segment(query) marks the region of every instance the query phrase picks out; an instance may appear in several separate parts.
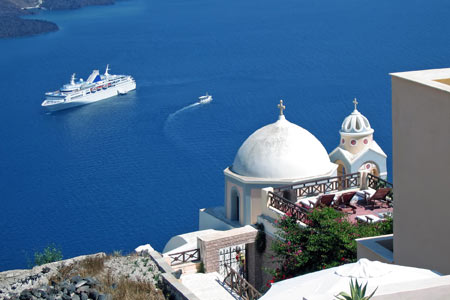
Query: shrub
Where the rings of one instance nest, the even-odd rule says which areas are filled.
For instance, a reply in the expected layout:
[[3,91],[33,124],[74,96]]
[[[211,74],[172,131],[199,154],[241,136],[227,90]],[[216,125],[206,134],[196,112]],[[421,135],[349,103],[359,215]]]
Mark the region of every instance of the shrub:
[[262,223],[258,223],[257,222],[256,227],[258,230],[255,243],[257,252],[261,254],[264,253],[264,252],[266,248],[266,236],[264,226]]
[[353,279],[350,282],[350,295],[344,292],[342,292],[335,296],[336,299],[341,300],[368,300],[372,298],[378,288],[378,287],[373,291],[371,295],[367,296],[365,296],[367,286],[367,282],[364,287],[361,286],[363,285],[358,283],[357,278],[355,283],[354,284]]
[[307,273],[356,261],[356,244],[355,239],[363,237],[373,236],[392,233],[392,219],[390,218],[383,222],[372,224],[353,224],[348,221],[343,213],[337,211],[332,208],[314,209],[308,214],[306,223],[309,227],[302,227],[298,226],[296,219],[290,216],[285,216],[276,221],[278,230],[277,232],[279,239],[272,244],[272,249],[275,255],[273,259],[279,266],[277,269],[268,271],[274,276],[272,282],[300,275]]
[[36,251],[34,254],[34,266],[38,266],[49,263],[62,260],[63,257],[61,249],[56,247],[54,244],[52,244],[48,246],[41,252]]

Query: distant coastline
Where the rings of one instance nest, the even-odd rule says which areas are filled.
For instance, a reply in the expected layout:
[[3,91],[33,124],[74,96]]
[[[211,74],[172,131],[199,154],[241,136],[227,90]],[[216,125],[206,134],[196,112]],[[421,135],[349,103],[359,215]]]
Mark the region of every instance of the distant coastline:
[[110,5],[115,3],[115,0],[0,0],[0,38],[9,38],[27,36],[56,31],[59,30],[58,25],[50,21],[35,19],[25,19],[20,16],[27,15],[32,15],[36,14],[41,10],[56,10],[77,9],[85,6],[94,5]]

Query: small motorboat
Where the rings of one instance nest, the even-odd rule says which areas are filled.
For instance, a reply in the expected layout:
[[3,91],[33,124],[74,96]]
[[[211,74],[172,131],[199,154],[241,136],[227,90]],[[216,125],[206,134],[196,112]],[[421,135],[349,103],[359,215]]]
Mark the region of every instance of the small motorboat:
[[127,93],[127,91],[123,90],[117,90],[117,94],[120,95],[126,95]]
[[205,94],[207,95],[200,96],[199,99],[198,103],[203,104],[205,104],[211,102],[213,98],[212,97],[212,96],[207,93]]

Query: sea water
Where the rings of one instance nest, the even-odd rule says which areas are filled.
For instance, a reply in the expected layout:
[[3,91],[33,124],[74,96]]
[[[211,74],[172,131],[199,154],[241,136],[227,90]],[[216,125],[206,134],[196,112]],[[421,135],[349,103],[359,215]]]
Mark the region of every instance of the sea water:
[[[172,235],[198,230],[198,212],[200,208],[224,205],[224,169],[231,164],[240,145],[254,130],[277,120],[279,99],[284,99],[286,118],[312,132],[330,152],[338,145],[341,121],[353,110],[352,98],[358,97],[358,109],[371,121],[375,139],[388,155],[388,171],[392,173],[391,96],[389,72],[449,67],[450,40],[443,30],[450,27],[450,2],[446,0],[378,0],[313,1],[301,0],[132,0],[118,2],[113,6],[89,7],[72,11],[42,12],[39,17],[58,23],[61,31],[32,37],[0,40],[0,270],[25,267],[34,252],[54,243],[61,248],[65,257],[104,251],[122,250],[127,252],[142,244],[150,243],[159,251]],[[137,81],[137,91],[86,106],[50,114],[43,112],[40,106],[45,92],[57,89],[69,80],[72,72],[85,79],[94,68],[102,70],[110,63],[112,74],[131,74]],[[214,96],[213,102],[203,105],[191,105],[207,91]]]

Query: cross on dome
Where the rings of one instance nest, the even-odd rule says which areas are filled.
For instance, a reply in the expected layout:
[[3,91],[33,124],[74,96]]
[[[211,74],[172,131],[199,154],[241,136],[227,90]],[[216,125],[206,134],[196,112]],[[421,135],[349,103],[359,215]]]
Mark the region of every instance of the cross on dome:
[[355,107],[354,109],[357,110],[357,108],[358,102],[356,98],[354,98],[353,103]]
[[286,108],[284,104],[283,106],[283,100],[280,100],[280,102],[277,107],[280,109],[280,116],[283,116],[283,112],[285,109]]

